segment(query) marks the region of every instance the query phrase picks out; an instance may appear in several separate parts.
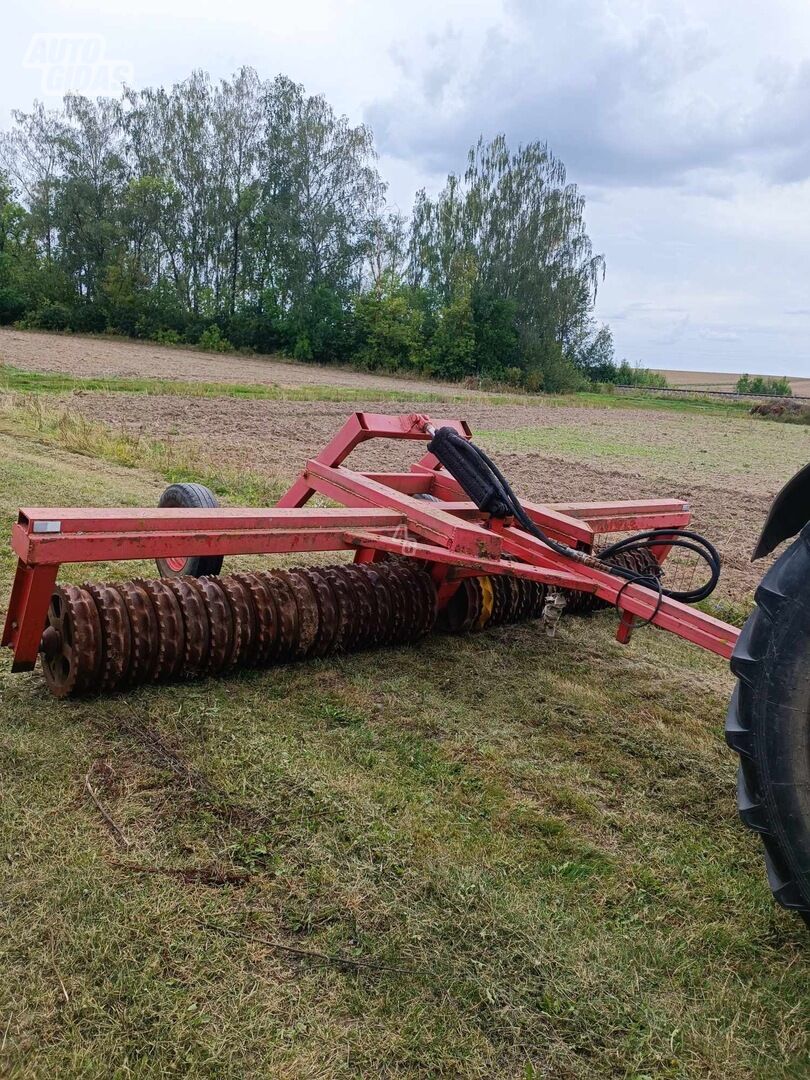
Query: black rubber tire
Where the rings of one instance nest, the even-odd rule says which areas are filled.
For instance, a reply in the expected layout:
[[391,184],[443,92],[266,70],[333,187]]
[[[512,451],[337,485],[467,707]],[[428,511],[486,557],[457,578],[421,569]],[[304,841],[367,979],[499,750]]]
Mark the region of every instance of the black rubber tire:
[[772,566],[756,591],[756,608],[745,624],[730,663],[738,681],[729,708],[726,726],[726,743],[741,756],[738,777],[738,808],[743,822],[763,837],[768,882],[778,903],[799,913],[810,925],[810,524]]
[[[199,508],[215,508],[221,505],[211,489],[196,483],[177,483],[166,488],[159,501],[159,507]],[[222,556],[188,556],[182,568],[172,568],[165,559],[156,559],[159,576],[171,578],[185,576],[199,577],[220,574],[224,560]]]

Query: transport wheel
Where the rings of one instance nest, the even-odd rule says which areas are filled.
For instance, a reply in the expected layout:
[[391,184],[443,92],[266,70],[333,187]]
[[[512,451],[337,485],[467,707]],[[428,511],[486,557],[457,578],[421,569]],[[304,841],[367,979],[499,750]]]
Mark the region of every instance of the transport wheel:
[[[186,555],[156,560],[159,575],[164,578],[187,576],[199,577],[219,574],[223,564],[223,556],[201,556]],[[214,493],[207,487],[194,483],[178,483],[170,486],[164,491],[159,501],[159,507],[174,508],[214,508],[220,505]]]
[[756,606],[743,629],[730,664],[738,680],[728,711],[725,740],[741,756],[738,777],[738,808],[743,822],[763,838],[768,881],[778,903],[797,912],[810,926],[810,528],[809,524],[767,572],[755,594]]

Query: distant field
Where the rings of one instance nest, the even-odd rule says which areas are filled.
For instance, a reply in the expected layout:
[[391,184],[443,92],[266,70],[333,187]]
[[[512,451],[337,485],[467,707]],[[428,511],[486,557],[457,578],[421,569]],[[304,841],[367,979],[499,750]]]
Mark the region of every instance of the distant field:
[[[734,389],[737,381],[741,373],[703,372],[684,371],[665,369],[654,369],[664,376],[671,387],[699,390],[729,391]],[[795,377],[789,379],[793,394],[799,396],[810,396],[810,378]]]

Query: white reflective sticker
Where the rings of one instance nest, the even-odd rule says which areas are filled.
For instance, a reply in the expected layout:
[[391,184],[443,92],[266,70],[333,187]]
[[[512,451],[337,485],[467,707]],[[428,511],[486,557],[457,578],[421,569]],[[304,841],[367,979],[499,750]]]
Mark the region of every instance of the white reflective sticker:
[[35,521],[33,524],[33,533],[54,533],[61,532],[61,521],[50,521],[44,520],[42,521]]

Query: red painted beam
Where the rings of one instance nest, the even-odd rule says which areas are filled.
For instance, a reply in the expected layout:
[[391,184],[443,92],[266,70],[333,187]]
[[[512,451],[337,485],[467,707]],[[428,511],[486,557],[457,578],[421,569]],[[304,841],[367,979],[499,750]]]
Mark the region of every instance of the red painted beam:
[[568,515],[588,519],[592,517],[615,516],[626,516],[632,514],[656,514],[688,512],[691,504],[681,499],[638,499],[634,500],[556,503],[550,504],[557,510]]
[[[531,519],[555,539],[562,540],[572,545],[583,544],[590,547],[593,540],[593,532],[588,524],[571,516],[565,515],[546,505],[522,501],[522,505]],[[414,469],[418,475],[426,475],[433,478],[431,493],[444,501],[456,501],[461,496],[466,498],[466,494],[460,484],[451,476],[443,470],[428,470],[418,464]]]
[[[409,439],[424,442],[432,438],[424,430],[425,415],[420,414],[398,415],[363,413],[354,413],[347,421],[326,447],[313,459],[319,463],[332,467],[340,465],[357,445],[372,438]],[[307,482],[306,475],[302,474],[278,502],[278,507],[299,507],[304,505],[315,491]],[[449,426],[466,438],[471,438],[470,429],[464,420],[434,420],[434,427]]]
[[44,624],[59,566],[28,567],[20,561],[17,568],[0,645],[11,647],[14,651],[12,672],[32,670],[35,665]]
[[433,478],[427,474],[419,474],[412,472],[366,472],[359,474],[373,481],[410,495],[419,494],[435,494],[432,490]]
[[[103,512],[96,521],[93,511],[56,508],[24,512],[12,531],[12,546],[22,561],[29,565],[55,565],[59,563],[117,561],[186,555],[191,551],[198,555],[259,554],[340,549],[345,547],[341,538],[347,528],[403,530],[407,521],[403,514],[382,508],[367,507],[361,510],[337,508],[315,508],[305,511],[258,511],[150,509]],[[59,531],[51,531],[50,526],[60,525]]]
[[17,523],[30,534],[101,532],[138,531],[177,529],[185,531],[214,531],[219,528],[243,531],[283,528],[329,528],[342,524],[366,524],[372,527],[395,527],[403,522],[403,515],[390,509],[369,507],[360,514],[356,511],[338,507],[334,508],[314,507],[303,511],[297,509],[225,508],[204,509],[188,508],[76,508],[47,507],[20,509]]
[[689,525],[691,518],[689,503],[673,499],[656,499],[652,500],[633,500],[610,502],[553,503],[551,508],[588,523],[595,533],[630,532],[660,528],[682,528]]
[[199,556],[300,553],[346,549],[342,538],[347,527],[345,523],[328,529],[283,529],[242,532],[224,530],[210,534],[180,531],[150,532],[90,533],[68,536],[47,536],[31,538],[17,532],[17,526],[12,534],[12,547],[28,566],[57,566],[63,563],[118,561],[179,557],[186,556],[190,551]]
[[407,517],[407,527],[417,534],[440,546],[469,554],[497,558],[500,554],[500,539],[496,534],[474,523],[464,523],[441,509],[439,504],[418,500],[342,467],[332,468],[312,459],[307,464],[305,474],[306,482],[322,494],[341,502],[356,501],[400,511]]
[[523,577],[556,587],[588,592],[596,592],[596,586],[586,578],[573,571],[536,566],[525,563],[465,555],[460,552],[437,548],[409,539],[358,530],[347,533],[345,538],[348,543],[361,547],[374,549],[477,571],[480,574],[491,574]]

